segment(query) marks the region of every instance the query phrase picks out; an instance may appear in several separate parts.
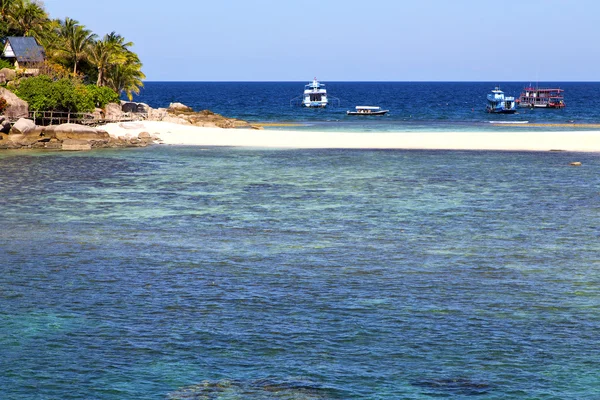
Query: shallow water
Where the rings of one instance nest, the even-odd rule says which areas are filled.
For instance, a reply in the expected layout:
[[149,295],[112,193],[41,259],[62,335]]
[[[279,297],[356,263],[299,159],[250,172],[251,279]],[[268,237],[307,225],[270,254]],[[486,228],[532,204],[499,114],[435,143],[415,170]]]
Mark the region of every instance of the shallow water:
[[[553,399],[598,397],[600,388],[598,332],[600,328],[600,161],[597,154],[457,151],[261,150],[156,146],[152,148],[82,153],[0,152],[0,268],[0,386],[3,399],[149,399],[182,398],[323,399],[536,398]],[[570,161],[582,161],[582,167],[569,167]]]

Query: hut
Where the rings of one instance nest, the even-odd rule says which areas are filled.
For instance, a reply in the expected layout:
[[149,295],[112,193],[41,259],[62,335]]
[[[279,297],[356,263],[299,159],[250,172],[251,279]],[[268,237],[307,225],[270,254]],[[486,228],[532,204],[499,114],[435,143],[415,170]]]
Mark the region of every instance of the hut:
[[45,60],[45,52],[43,47],[39,44],[35,38],[31,37],[7,37],[5,41],[2,56],[7,59],[14,62],[15,68],[23,71],[24,75],[37,75],[39,72],[39,67]]

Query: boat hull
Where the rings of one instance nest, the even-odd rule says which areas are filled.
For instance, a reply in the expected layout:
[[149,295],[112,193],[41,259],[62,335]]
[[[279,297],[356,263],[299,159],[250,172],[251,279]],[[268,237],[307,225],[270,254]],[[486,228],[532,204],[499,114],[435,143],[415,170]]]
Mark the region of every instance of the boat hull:
[[487,109],[488,114],[489,113],[502,114],[512,114],[516,113],[516,109]]
[[347,115],[357,115],[361,116],[378,115],[385,115],[390,110],[383,110],[379,111],[367,112],[347,111]]

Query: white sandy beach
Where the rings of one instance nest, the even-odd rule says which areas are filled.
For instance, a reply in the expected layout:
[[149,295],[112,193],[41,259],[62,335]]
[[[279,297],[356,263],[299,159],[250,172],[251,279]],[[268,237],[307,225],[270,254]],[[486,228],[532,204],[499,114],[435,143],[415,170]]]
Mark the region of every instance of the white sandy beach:
[[138,133],[145,132],[158,136],[163,144],[172,145],[221,146],[267,148],[300,148],[407,149],[470,150],[541,151],[600,152],[600,131],[583,131],[579,130],[534,132],[513,130],[509,131],[453,132],[349,132],[281,130],[227,129],[180,125],[166,122],[144,121],[127,123],[113,123],[98,127],[105,130],[113,137],[126,136],[137,137]]

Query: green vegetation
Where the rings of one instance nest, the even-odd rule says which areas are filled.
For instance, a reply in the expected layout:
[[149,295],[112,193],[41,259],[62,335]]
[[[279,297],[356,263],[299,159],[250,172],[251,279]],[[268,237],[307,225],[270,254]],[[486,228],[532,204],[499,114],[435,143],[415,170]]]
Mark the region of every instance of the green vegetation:
[[[145,77],[141,70],[142,64],[138,56],[129,49],[134,45],[115,32],[107,34],[100,38],[76,20],[67,17],[63,20],[50,19],[40,0],[0,0],[0,40],[8,36],[34,36],[45,49],[47,61],[40,67],[41,73],[49,76],[62,88],[59,83],[63,79],[67,78],[73,81],[71,86],[80,88],[81,82],[111,89],[119,95],[123,93],[131,100],[133,93],[138,93]],[[94,104],[101,104],[109,95],[106,89],[94,92]],[[77,109],[83,104],[79,101],[63,103],[78,104]],[[42,88],[40,81],[35,81],[34,86]],[[19,85],[23,85],[32,78],[24,79]],[[30,92],[29,85],[27,89],[19,90],[19,92]],[[4,65],[0,59],[0,69]],[[67,97],[67,93],[62,93]]]
[[5,60],[1,59],[0,60],[0,69],[8,68],[10,69],[14,69],[14,68],[13,64]]
[[22,81],[16,90],[16,95],[29,103],[29,109],[32,111],[58,111],[81,112],[92,112],[95,107],[102,107],[111,102],[119,102],[119,97],[112,89],[105,87],[98,87],[95,85],[86,85],[75,80],[66,78],[55,80],[45,74],[40,76],[29,78]]

